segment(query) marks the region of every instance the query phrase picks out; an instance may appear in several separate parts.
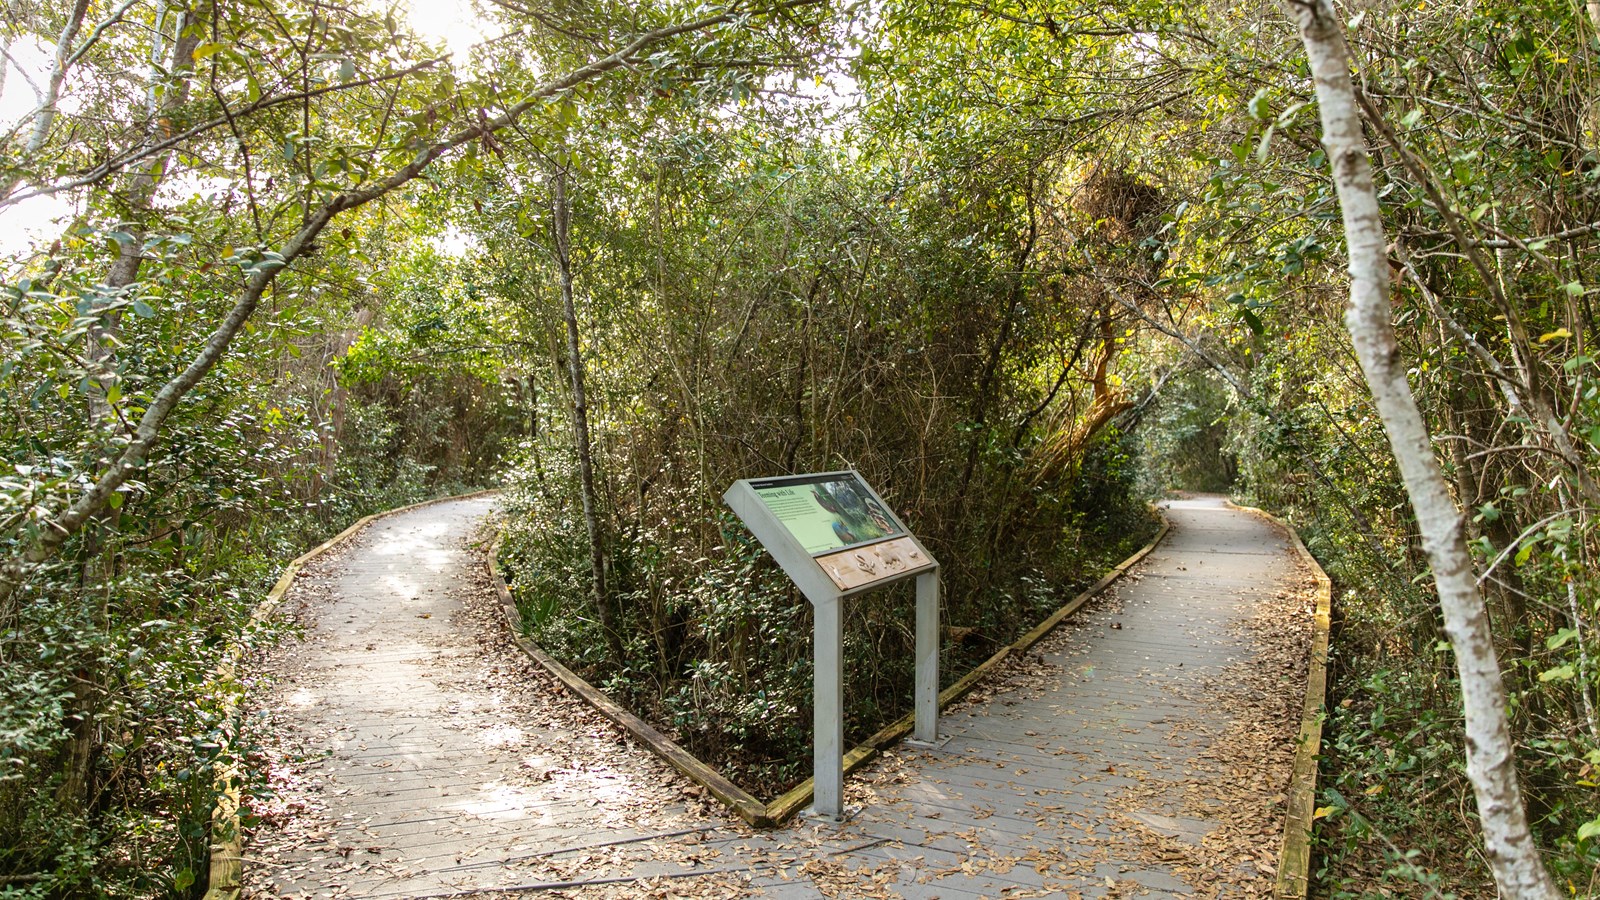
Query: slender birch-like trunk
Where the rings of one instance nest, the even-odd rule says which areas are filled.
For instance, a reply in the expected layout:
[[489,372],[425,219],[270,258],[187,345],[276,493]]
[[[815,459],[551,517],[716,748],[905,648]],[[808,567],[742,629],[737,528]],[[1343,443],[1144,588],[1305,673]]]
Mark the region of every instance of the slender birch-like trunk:
[[[74,677],[71,703],[64,724],[67,735],[56,798],[62,810],[73,813],[83,812],[93,790],[93,767],[105,725],[100,702],[106,691],[104,666],[92,658]],[[196,34],[184,34],[191,19],[187,8],[163,3],[155,13],[148,77],[145,146],[150,146],[163,136],[160,122],[187,101]],[[136,285],[144,248],[144,222],[174,151],[167,152],[133,173],[126,183],[127,207],[132,218],[123,229],[133,237],[119,245],[119,254],[107,271],[106,296],[113,296]],[[89,426],[94,434],[106,434],[118,424],[107,393],[115,381],[117,335],[121,322],[120,310],[105,313],[90,329],[86,356],[99,389],[88,391]],[[99,629],[108,631],[115,561],[103,516],[96,516],[83,526],[81,591]],[[41,113],[28,148],[31,153],[40,149],[48,135],[61,85],[71,61],[71,34],[79,28],[88,3],[78,2],[58,50],[58,61],[51,80],[48,115]],[[159,88],[169,72],[174,83]],[[114,452],[108,442],[107,459]]]
[[[195,23],[195,14],[183,4],[162,4],[156,12],[148,77],[145,135],[140,148],[148,150],[169,136],[163,123],[188,101],[193,70],[193,54],[200,41],[198,30],[187,27]],[[154,156],[149,162],[131,172],[123,187],[130,219],[122,228],[131,238],[119,244],[118,255],[109,268],[106,281],[107,294],[122,292],[137,283],[145,248],[146,220],[152,211],[155,197],[176,154],[175,148]],[[87,356],[96,367],[107,370],[97,374],[102,390],[90,394],[91,419],[96,427],[111,421],[111,409],[104,397],[113,380],[111,372],[116,332],[120,329],[121,311],[113,311],[92,329]],[[160,87],[168,72],[173,83]],[[165,38],[170,28],[171,42]]]
[[573,421],[574,443],[578,456],[583,515],[587,531],[593,582],[593,604],[606,639],[615,659],[620,662],[623,656],[620,636],[615,627],[608,596],[603,538],[598,518],[598,509],[586,398],[585,373],[581,355],[579,328],[575,310],[569,236],[570,214],[567,192],[567,172],[559,165],[554,168],[551,178],[554,246],[567,340],[567,364],[573,396]]
[[4,95],[10,64],[10,48],[12,41],[11,34],[0,35],[0,96]]
[[[51,133],[58,110],[61,89],[71,67],[74,41],[82,27],[89,5],[88,0],[74,0],[56,43],[56,51],[45,85],[33,114],[32,128],[22,148],[24,156],[31,156],[39,152]],[[10,195],[24,179],[20,174],[8,178],[0,187],[0,198]]]
[[[1582,123],[1588,130],[1589,148],[1593,148],[1596,142],[1600,142],[1600,100],[1595,100],[1592,95],[1585,116],[1586,121]],[[1585,6],[1588,20],[1596,32],[1600,32],[1600,0],[1587,0]],[[1588,34],[1580,34],[1580,38],[1584,46],[1591,46],[1592,36]]]
[[1467,772],[1473,785],[1490,865],[1502,896],[1514,900],[1552,900],[1561,896],[1544,866],[1529,829],[1517,775],[1506,711],[1506,700],[1483,597],[1479,592],[1464,535],[1464,516],[1451,497],[1432,448],[1430,436],[1412,394],[1391,319],[1389,269],[1382,223],[1341,21],[1328,0],[1288,0],[1308,56],[1345,231],[1351,287],[1346,323],[1407,489],[1432,568],[1447,633],[1453,645],[1462,692],[1466,734]]

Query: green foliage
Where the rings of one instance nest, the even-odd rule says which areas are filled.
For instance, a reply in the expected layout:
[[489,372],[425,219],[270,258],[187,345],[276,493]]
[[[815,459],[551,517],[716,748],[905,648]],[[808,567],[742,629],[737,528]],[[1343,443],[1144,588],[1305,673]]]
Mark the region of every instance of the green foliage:
[[[810,720],[809,607],[721,507],[720,492],[737,477],[855,466],[886,496],[941,558],[947,592],[946,620],[966,637],[951,647],[945,671],[953,678],[1025,629],[1150,531],[1151,522],[1133,495],[1137,466],[1094,394],[1096,364],[1111,366],[1118,344],[1103,337],[1101,318],[1066,301],[1028,243],[1030,173],[1002,169],[979,176],[904,170],[888,160],[852,160],[854,150],[792,132],[796,119],[756,112],[740,124],[688,106],[673,113],[686,123],[585,122],[584,135],[571,135],[574,246],[608,585],[624,653],[609,652],[590,600],[591,568],[570,435],[570,407],[541,190],[486,176],[471,188],[476,257],[467,278],[518,311],[531,404],[527,440],[510,466],[505,562],[534,639],[678,734],[703,757],[731,762],[741,780],[765,793],[805,772]],[[911,695],[911,597],[893,590],[851,604],[846,643],[850,736],[864,737],[905,711]],[[631,134],[630,152],[616,152],[604,137],[613,130]],[[949,198],[975,193],[980,199],[949,208]]]
[[1154,401],[1154,408],[1146,412],[1140,423],[1143,490],[1156,497],[1168,490],[1225,493],[1233,486],[1238,475],[1238,462],[1230,446],[1229,418],[1237,414],[1235,399],[1225,382],[1208,370],[1177,372]]
[[[477,137],[382,202],[341,216],[274,284],[217,367],[177,404],[155,452],[0,614],[0,868],[12,895],[190,895],[200,889],[219,723],[206,675],[284,559],[359,513],[508,473],[506,561],[534,637],[710,756],[735,755],[748,782],[768,787],[798,775],[809,722],[809,610],[720,507],[718,494],[735,478],[854,465],[882,490],[945,563],[950,674],[989,653],[1126,550],[1148,526],[1139,493],[1231,489],[1292,515],[1339,584],[1322,887],[1333,897],[1380,889],[1436,896],[1480,891],[1459,755],[1454,677],[1403,492],[1343,332],[1339,217],[1296,43],[1285,19],[1234,3],[934,3],[892,0],[851,22],[813,6],[726,21],[527,110],[517,127]],[[35,190],[75,202],[58,240],[8,264],[0,282],[0,552],[16,562],[133,438],[135,422],[206,344],[250,277],[281,265],[284,240],[342,190],[373,186],[445,135],[483,126],[534,86],[690,9],[674,4],[595,3],[493,13],[524,40],[491,43],[447,65],[391,16],[295,3],[132,7],[100,31],[84,22],[64,98],[36,142],[24,126],[0,144],[0,205]],[[1573,894],[1593,893],[1600,831],[1596,576],[1600,376],[1595,360],[1595,49],[1582,7],[1539,0],[1457,8],[1378,3],[1348,27],[1372,120],[1402,354],[1455,486],[1493,616],[1527,791],[1541,846]],[[599,632],[571,428],[564,322],[555,289],[548,176],[559,167],[572,185],[576,305],[599,479],[598,533],[618,635]],[[892,590],[852,605],[846,647],[856,736],[897,715],[909,696],[909,596]],[[19,39],[55,40],[71,11],[32,5],[9,22]],[[858,94],[824,102],[813,80],[847,64]]]
[[[1226,3],[1184,7],[1066,3],[947,6],[909,0],[884,7],[885,34],[862,55],[862,82],[878,103],[885,143],[907,140],[934,158],[1031,166],[1066,157],[1065,173],[1113,167],[1160,189],[1156,226],[1076,227],[1069,260],[1117,287],[1115,310],[1140,374],[1161,388],[1137,414],[1149,490],[1226,486],[1292,516],[1338,583],[1333,700],[1328,778],[1351,811],[1329,827],[1323,887],[1334,895],[1481,893],[1483,875],[1472,831],[1453,811],[1471,803],[1460,771],[1458,693],[1406,497],[1340,321],[1345,292],[1340,221],[1299,44],[1285,18]],[[1473,539],[1511,702],[1520,765],[1540,846],[1575,896],[1595,893],[1593,839],[1578,837],[1600,807],[1593,774],[1600,672],[1595,665],[1596,460],[1595,317],[1587,285],[1595,283],[1593,23],[1574,5],[1487,3],[1461,15],[1445,7],[1393,4],[1363,7],[1346,32],[1368,103],[1402,354]],[[1078,211],[1091,209],[1093,178],[1053,175],[1046,185],[1079,189]]]
[[[240,382],[227,403],[218,395],[204,412],[175,429],[166,455],[146,472],[129,498],[59,565],[33,577],[28,602],[0,637],[5,663],[0,694],[0,870],[40,897],[182,895],[206,866],[217,748],[228,725],[217,717],[220,699],[208,688],[221,652],[288,559],[360,514],[421,496],[431,486],[421,459],[408,466],[370,432],[387,428],[380,407],[360,407],[350,419],[341,468],[360,479],[320,478],[320,496],[308,492],[321,444],[317,431],[285,417],[282,406],[269,406],[267,418],[254,415],[263,394]],[[92,801],[79,813],[61,799],[75,735],[83,727],[98,734],[84,771]],[[76,437],[64,429],[49,433],[61,441]]]
[[[339,322],[365,294],[358,258],[386,241],[357,222],[329,242],[343,250],[282,281],[227,357],[183,400],[167,423],[163,443],[55,560],[31,570],[15,608],[0,602],[0,888],[19,897],[190,896],[205,889],[218,748],[232,725],[221,720],[213,671],[286,561],[361,515],[481,478],[495,451],[499,388],[464,366],[434,366],[426,376],[455,389],[446,399],[398,392],[382,380],[347,391],[327,363],[344,349]],[[49,518],[75,500],[122,446],[163,385],[187,366],[232,304],[239,279],[270,261],[273,233],[306,209],[298,177],[319,183],[369,166],[321,135],[299,134],[294,155],[251,157],[244,171],[211,171],[199,180],[235,182],[220,194],[177,192],[140,205],[137,189],[85,190],[79,216],[48,251],[7,264],[0,285],[0,547],[8,561],[23,553]],[[215,24],[227,40],[251,32],[240,44],[206,45],[194,54],[228,84],[247,67],[251,92],[289,90],[281,65],[298,54],[322,52],[330,41],[381,70],[395,41],[375,39],[372,20],[319,25],[289,9],[271,26],[238,10]],[[125,100],[115,84],[146,65],[124,59],[121,36],[88,54],[71,82],[81,114],[68,134],[86,142]],[[294,125],[276,114],[245,120],[241,141],[271,140]],[[168,173],[193,172],[213,148],[194,144],[166,162]],[[136,280],[114,286],[107,275],[130,247],[140,254]],[[82,163],[80,145],[62,142],[54,173]],[[206,114],[197,100],[174,111],[180,129]],[[317,32],[286,41],[278,26]],[[6,173],[37,161],[6,156]],[[129,25],[170,30],[173,20]]]

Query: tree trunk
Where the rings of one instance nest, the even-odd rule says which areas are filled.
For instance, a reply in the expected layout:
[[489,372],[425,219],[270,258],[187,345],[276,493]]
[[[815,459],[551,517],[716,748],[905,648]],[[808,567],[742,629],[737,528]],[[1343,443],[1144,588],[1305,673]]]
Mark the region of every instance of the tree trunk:
[[[308,250],[332,219],[389,194],[420,176],[441,156],[511,126],[532,108],[575,87],[637,62],[650,48],[669,39],[730,21],[740,14],[725,12],[688,22],[664,26],[639,35],[621,47],[542,84],[498,116],[456,130],[421,148],[409,162],[379,180],[336,194],[310,216],[304,225],[278,247],[278,260],[259,263],[237,292],[233,305],[188,364],[155,392],[127,443],[84,492],[64,509],[46,514],[38,530],[22,541],[0,563],[0,625],[9,624],[16,612],[19,590],[34,569],[50,560],[95,517],[108,508],[110,496],[144,466],[150,454],[159,444],[165,422],[178,403],[208,374],[255,311],[263,295],[281,273]],[[790,0],[792,6],[804,0]]]
[[1344,26],[1328,0],[1290,0],[1288,5],[1307,51],[1344,225],[1352,294],[1345,321],[1398,463],[1432,566],[1446,629],[1455,653],[1465,716],[1467,769],[1475,794],[1490,865],[1502,895],[1513,900],[1559,898],[1528,828],[1507,720],[1505,695],[1483,598],[1479,592],[1463,533],[1464,516],[1454,503],[1431,446],[1430,436],[1411,392],[1391,319],[1389,271],[1383,227],[1344,37]]
[[[1587,127],[1587,149],[1593,149],[1600,144],[1600,100],[1591,99],[1586,110],[1581,127]],[[1596,33],[1600,33],[1600,0],[1587,0],[1585,7],[1589,24],[1594,28]],[[1595,34],[1581,34],[1581,44],[1586,47],[1594,46]]]
[[[196,16],[185,6],[163,4],[157,13],[150,59],[149,84],[142,151],[152,151],[168,134],[170,117],[188,100],[194,50],[200,42],[199,29],[194,27]],[[156,194],[177,151],[170,148],[131,173],[124,187],[129,219],[122,228],[132,239],[119,243],[118,255],[107,271],[105,297],[111,299],[136,284],[142,263],[147,220]],[[120,325],[120,311],[111,311],[91,330],[88,355],[101,390],[89,392],[91,423],[97,428],[113,420],[112,411],[104,395],[114,382],[114,339]],[[163,94],[157,87],[168,72],[175,81]],[[166,44],[167,17],[172,17],[170,45]]]
[[578,456],[583,513],[587,531],[593,582],[592,602],[615,661],[621,663],[623,656],[621,638],[615,626],[608,598],[603,536],[598,518],[598,506],[586,400],[585,378],[573,292],[569,236],[570,214],[567,193],[567,171],[558,165],[551,177],[555,260],[557,264],[567,341],[567,365],[573,396],[573,421],[574,443]]
[[[68,737],[56,799],[63,813],[76,814],[86,811],[94,790],[93,767],[102,731],[99,701],[104,693],[107,676],[104,665],[93,658],[76,672],[72,703],[64,724]],[[192,56],[199,39],[196,32],[185,33],[192,19],[187,8],[163,5],[158,13],[152,38],[144,144],[148,148],[167,136],[159,124],[188,99],[188,80],[182,73],[192,70]],[[132,173],[125,185],[129,220],[123,228],[133,239],[119,243],[118,255],[108,269],[102,298],[111,301],[136,285],[144,248],[144,223],[173,152],[168,151]],[[109,516],[97,515],[83,526],[81,589],[98,631],[110,634],[109,602],[115,576],[116,546],[110,539]],[[89,391],[87,407],[91,433],[106,436],[118,425],[108,392],[116,381],[116,335],[120,328],[120,312],[110,310],[90,329],[86,355],[97,390]],[[27,149],[35,153],[47,138],[61,82],[69,65],[71,36],[80,25],[87,4],[79,0],[63,36],[47,97],[48,107],[42,110]],[[163,95],[156,87],[168,72],[176,81]],[[114,452],[112,441],[107,440],[107,463]],[[165,39],[170,15],[171,43]]]
[[[26,165],[30,158],[41,151],[51,132],[57,115],[61,88],[72,65],[73,43],[82,26],[89,5],[88,0],[74,0],[56,44],[55,57],[37,106],[33,112],[32,128],[22,148],[22,155]],[[21,172],[8,178],[0,188],[0,200],[12,194],[25,179]],[[4,46],[8,50],[11,42],[9,35]],[[3,86],[4,74],[0,71],[0,86]],[[7,61],[0,61],[0,68],[4,67]]]

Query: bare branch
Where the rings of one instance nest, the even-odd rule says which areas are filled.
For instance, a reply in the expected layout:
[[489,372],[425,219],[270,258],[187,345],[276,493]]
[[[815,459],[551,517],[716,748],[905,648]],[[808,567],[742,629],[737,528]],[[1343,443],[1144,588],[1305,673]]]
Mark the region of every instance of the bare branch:
[[125,1],[94,27],[79,47],[73,52],[67,62],[68,67],[76,64],[94,47],[109,28],[121,22],[126,13],[142,0],[123,0]]
[[243,117],[288,103],[297,103],[326,94],[397,80],[437,66],[447,59],[442,57],[424,61],[395,72],[320,88],[263,98],[232,113],[217,116],[158,142],[142,144],[136,149],[113,158],[64,182],[13,195],[0,190],[0,209],[27,200],[42,196],[49,196],[98,183],[129,166],[176,147],[197,136],[228,125]]

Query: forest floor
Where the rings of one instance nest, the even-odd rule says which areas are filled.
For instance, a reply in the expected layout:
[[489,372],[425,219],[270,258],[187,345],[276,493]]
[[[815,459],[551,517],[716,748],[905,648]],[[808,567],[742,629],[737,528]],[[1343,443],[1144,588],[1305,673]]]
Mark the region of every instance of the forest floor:
[[775,831],[755,832],[535,668],[511,643],[482,559],[492,497],[438,504],[380,520],[300,576],[286,606],[299,632],[254,666],[249,733],[266,783],[248,801],[255,822],[246,847],[246,897],[404,898],[531,895],[582,897],[1078,897],[1265,897],[1271,894],[1309,641],[1311,582],[1278,526],[1209,497],[1175,501],[1166,512],[1174,527],[1160,546],[1113,587],[942,717],[940,747],[894,750],[846,782],[852,815],[842,824],[802,818]]

